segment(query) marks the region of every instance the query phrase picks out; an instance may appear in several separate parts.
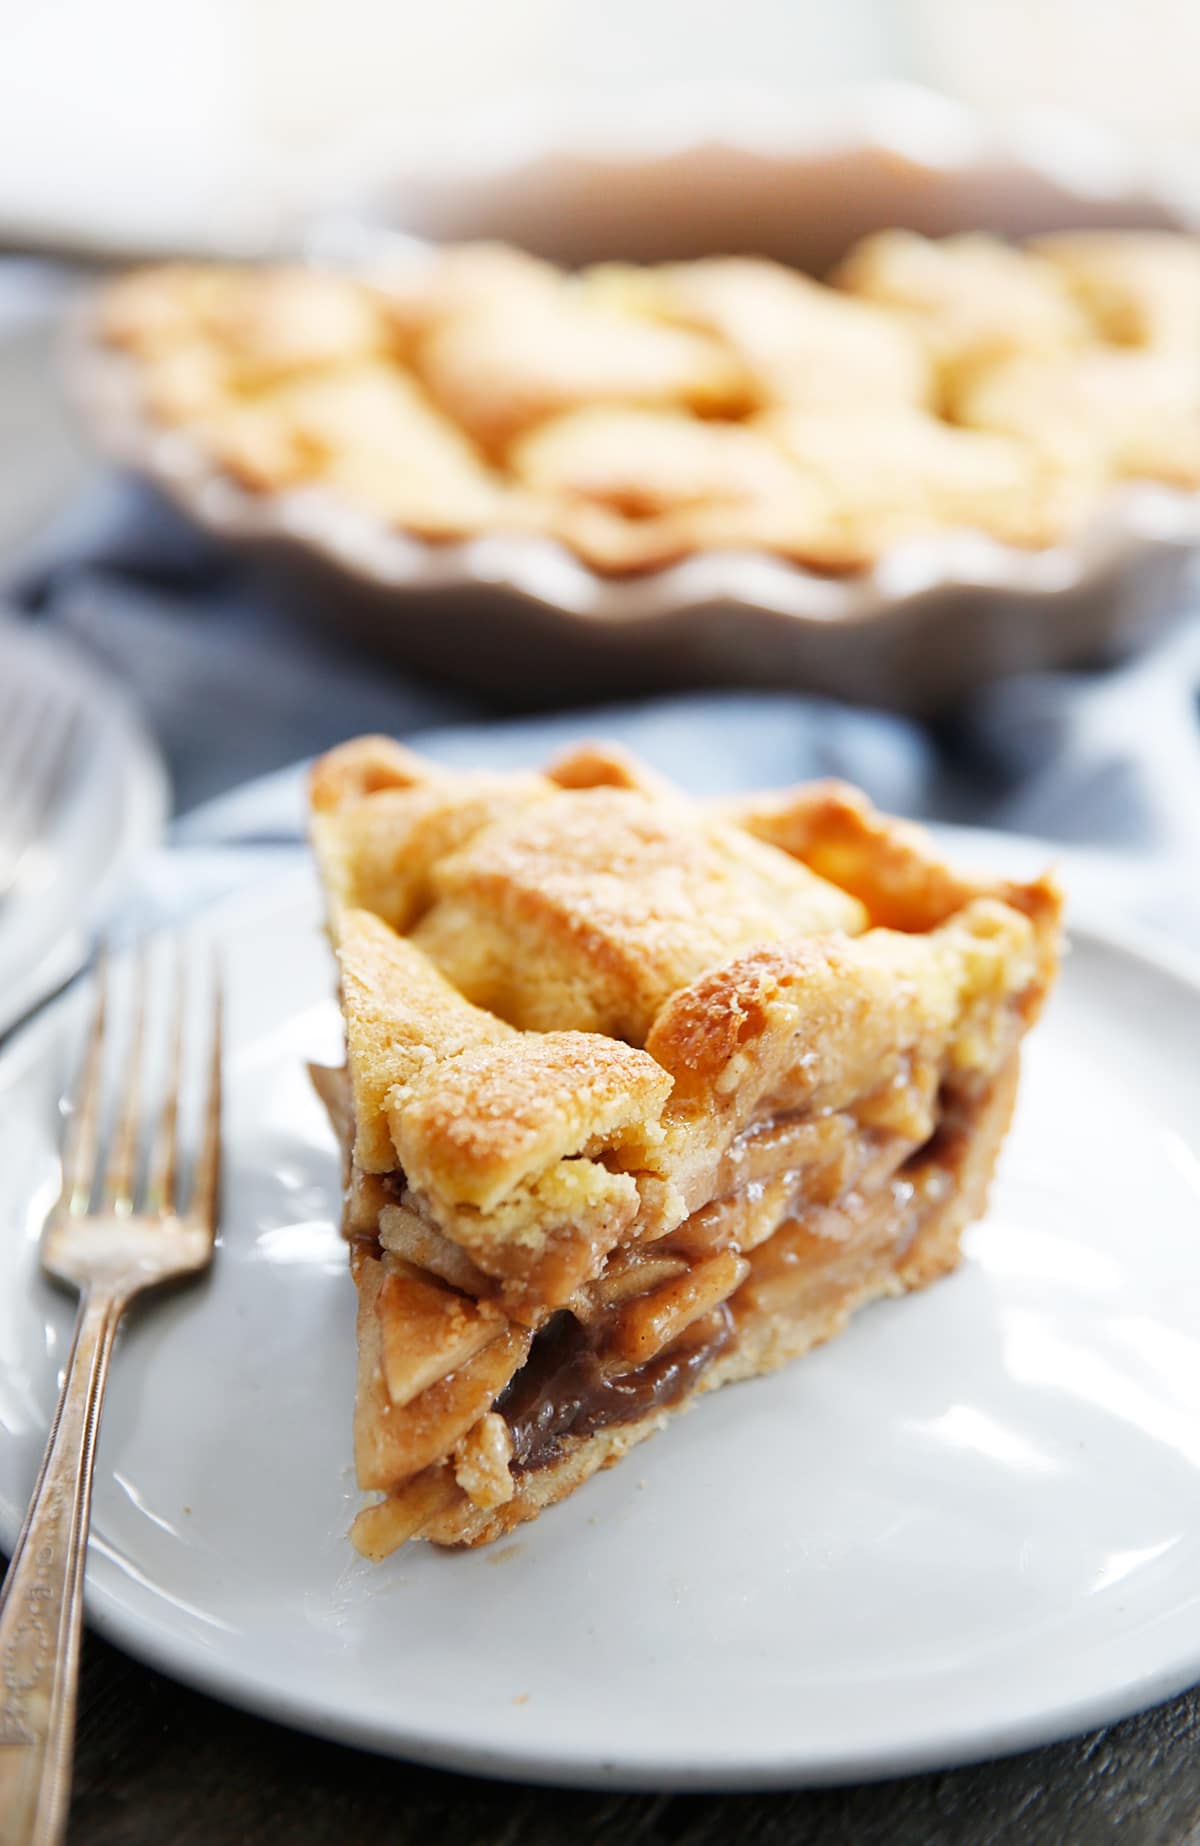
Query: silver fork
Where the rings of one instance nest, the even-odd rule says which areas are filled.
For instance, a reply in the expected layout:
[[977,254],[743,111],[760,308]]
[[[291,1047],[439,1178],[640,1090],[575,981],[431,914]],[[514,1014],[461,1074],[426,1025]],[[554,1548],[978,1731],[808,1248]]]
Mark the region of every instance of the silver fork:
[[106,1037],[107,973],[102,964],[97,975],[95,1009],[64,1153],[61,1194],[42,1234],[41,1262],[48,1276],[79,1291],[81,1305],[61,1393],[34,1495],[0,1597],[0,1843],[4,1846],[47,1846],[63,1836],[69,1796],[81,1631],[82,1596],[95,1450],[103,1394],[118,1324],[133,1297],[163,1282],[201,1272],[211,1263],[218,1218],[221,1084],[221,996],[216,984],[201,1138],[186,1208],[178,1197],[177,1147],[183,1050],[183,959],[176,965],[165,1092],[150,1148],[143,1206],[137,1211],[148,958],[143,953],[137,970],[128,1053],[106,1168],[100,1179],[102,1070]]
[[10,894],[36,841],[41,837],[62,790],[78,717],[77,708],[47,687],[40,690],[12,687],[0,691],[0,903]]

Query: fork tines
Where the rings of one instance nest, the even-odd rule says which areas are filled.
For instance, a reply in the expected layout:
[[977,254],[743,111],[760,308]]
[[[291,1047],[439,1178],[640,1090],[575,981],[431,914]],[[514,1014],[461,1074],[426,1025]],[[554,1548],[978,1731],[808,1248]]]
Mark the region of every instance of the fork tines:
[[103,1067],[107,1048],[110,976],[107,951],[101,951],[96,967],[94,1008],[77,1093],[65,1143],[59,1211],[78,1216],[88,1215],[98,1191],[97,1210],[111,1217],[139,1215],[178,1219],[215,1233],[219,1184],[222,1034],[222,993],[219,969],[214,958],[211,983],[211,1034],[198,1152],[192,1169],[190,1197],[185,1207],[179,1196],[178,1141],[188,978],[183,949],[177,948],[172,979],[161,1099],[145,1163],[145,1184],[138,1195],[145,1081],[147,1000],[151,968],[151,951],[144,945],[136,957],[133,974],[132,1023],[124,1053],[124,1075],[102,1175],[101,1171]]

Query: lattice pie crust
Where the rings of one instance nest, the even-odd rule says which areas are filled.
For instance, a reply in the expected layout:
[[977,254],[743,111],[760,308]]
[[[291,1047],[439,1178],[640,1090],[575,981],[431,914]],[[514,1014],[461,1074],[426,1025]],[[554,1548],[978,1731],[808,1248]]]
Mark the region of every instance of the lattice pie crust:
[[607,263],[571,275],[505,246],[451,247],[395,274],[359,278],[310,270],[167,266],[119,279],[101,295],[99,336],[128,355],[142,412],[156,428],[183,432],[215,468],[254,496],[313,491],[431,541],[525,533],[554,537],[602,574],[648,571],[711,549],[766,550],[820,571],[847,572],[869,566],[897,544],[949,529],[974,529],[1010,545],[1039,548],[1068,538],[1114,482],[1132,478],[1200,487],[1200,240],[1160,233],[1063,234],[1019,249],[982,234],[934,240],[892,230],[861,241],[826,285],[764,258],[718,258],[648,267]]

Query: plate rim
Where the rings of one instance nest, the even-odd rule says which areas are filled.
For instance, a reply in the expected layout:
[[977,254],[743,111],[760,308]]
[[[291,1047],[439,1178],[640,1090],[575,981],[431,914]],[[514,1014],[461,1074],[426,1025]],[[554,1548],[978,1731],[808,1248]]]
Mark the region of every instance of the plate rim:
[[64,916],[61,929],[36,960],[26,964],[0,1000],[0,1048],[39,1016],[42,1004],[84,964],[94,932],[141,859],[164,838],[171,808],[170,780],[162,754],[131,699],[114,676],[61,634],[44,632],[38,623],[22,620],[0,604],[0,649],[8,645],[56,668],[63,666],[95,711],[105,711],[119,759],[121,786],[116,792],[120,808],[119,838],[109,861],[74,914]]
[[[760,1759],[740,1748],[724,1758],[707,1751],[704,1763],[669,1751],[601,1760],[568,1745],[477,1742],[443,1717],[431,1725],[339,1711],[322,1702],[318,1691],[294,1691],[281,1673],[247,1673],[244,1663],[226,1666],[192,1635],[129,1608],[116,1588],[95,1584],[88,1572],[85,1618],[94,1631],[143,1664],[222,1702],[311,1735],[435,1768],[514,1782],[573,1788],[705,1792],[815,1787],[941,1770],[1051,1744],[1136,1714],[1194,1685],[1200,1677],[1200,1629],[1192,1649],[1151,1670],[1125,1673],[1116,1683],[1042,1710],[933,1736],[927,1725],[906,1741],[815,1752],[771,1750]],[[1133,963],[1152,976],[1168,975],[1200,1009],[1200,956],[1141,927],[1091,916],[1072,925],[1072,936]],[[278,904],[290,885],[311,881],[311,869],[298,853],[296,865],[249,889],[231,893],[188,919],[184,927],[201,931],[246,928],[256,912]],[[44,1007],[0,1048],[0,1093],[8,1081],[10,1066],[44,1055],[38,1040],[51,1047],[66,1009],[81,1004],[82,982],[76,982]],[[23,1509],[17,1504],[10,1519],[0,1498],[0,1541],[12,1546]],[[996,839],[984,829],[953,828],[955,835]],[[1024,850],[1040,843],[1011,835]]]

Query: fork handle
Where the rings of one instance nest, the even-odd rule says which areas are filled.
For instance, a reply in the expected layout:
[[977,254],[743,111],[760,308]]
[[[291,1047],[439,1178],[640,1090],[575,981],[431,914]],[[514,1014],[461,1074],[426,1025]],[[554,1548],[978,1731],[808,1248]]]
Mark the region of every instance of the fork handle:
[[125,1303],[108,1292],[93,1292],[83,1299],[62,1388],[35,1491],[0,1596],[0,1846],[54,1846],[65,1830],[70,1788],[82,1620],[83,1587],[95,1449],[103,1393],[116,1331]]

